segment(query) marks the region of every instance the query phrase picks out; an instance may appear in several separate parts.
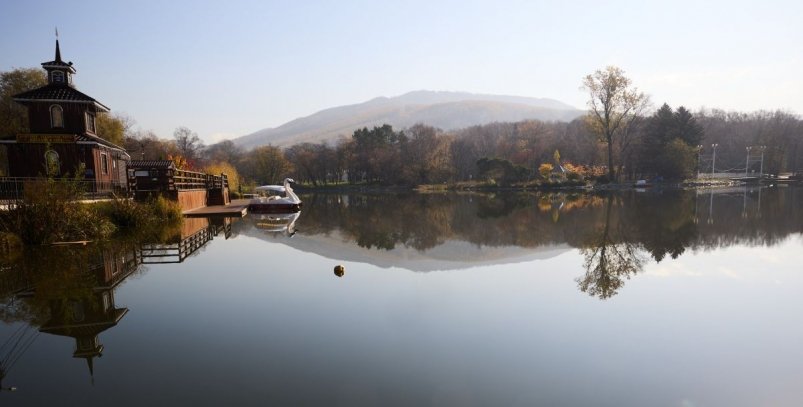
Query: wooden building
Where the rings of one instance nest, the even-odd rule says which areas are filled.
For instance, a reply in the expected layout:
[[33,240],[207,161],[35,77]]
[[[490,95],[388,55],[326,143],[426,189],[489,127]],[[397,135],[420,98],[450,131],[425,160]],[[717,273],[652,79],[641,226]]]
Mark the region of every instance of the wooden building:
[[96,116],[108,112],[109,108],[93,98],[77,90],[74,85],[72,78],[76,71],[71,62],[64,62],[61,57],[58,39],[56,40],[55,60],[41,63],[47,74],[48,82],[45,86],[15,95],[13,100],[27,107],[30,133],[18,134],[12,139],[0,140],[0,148],[5,148],[8,159],[8,177],[3,179],[3,183],[22,183],[26,180],[48,176],[55,177],[72,177],[81,171],[87,191],[101,193],[122,192],[127,190],[127,167],[130,157],[123,148],[99,137],[97,133]]
[[160,196],[170,200],[177,201],[183,210],[187,211],[211,205],[228,205],[231,201],[229,194],[228,178],[225,174],[215,175],[179,169],[175,165],[173,161],[167,160],[131,160],[128,164],[128,173],[129,189],[133,194],[134,199],[138,201],[145,201]]

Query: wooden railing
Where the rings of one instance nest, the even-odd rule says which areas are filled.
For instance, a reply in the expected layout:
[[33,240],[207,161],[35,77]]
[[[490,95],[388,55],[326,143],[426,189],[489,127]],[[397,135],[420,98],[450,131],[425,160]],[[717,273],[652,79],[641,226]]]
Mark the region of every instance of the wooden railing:
[[[58,183],[69,183],[75,185],[82,197],[87,198],[105,198],[113,195],[122,196],[127,196],[128,190],[126,183],[114,181],[78,180],[70,178],[56,178],[51,181]],[[46,178],[28,177],[0,177],[0,199],[7,200],[21,200],[24,196],[25,185],[40,182],[46,182]]]
[[[149,178],[147,182],[148,186],[144,189],[151,190],[162,190],[167,191],[180,190],[209,189],[220,189],[228,186],[228,180],[226,174],[215,175],[192,171],[184,170],[176,170],[172,176],[165,175],[161,176],[156,179]],[[130,177],[129,181],[129,185],[132,190],[142,189],[137,187],[137,177]]]

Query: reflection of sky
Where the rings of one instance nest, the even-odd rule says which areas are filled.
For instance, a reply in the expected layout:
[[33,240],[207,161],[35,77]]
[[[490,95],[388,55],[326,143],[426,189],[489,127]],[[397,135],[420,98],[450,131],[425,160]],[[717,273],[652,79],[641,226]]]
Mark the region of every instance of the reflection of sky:
[[[54,399],[66,405],[173,405],[476,405],[715,406],[793,405],[801,399],[803,319],[795,310],[801,308],[800,235],[772,247],[737,247],[691,253],[656,264],[649,259],[643,273],[632,276],[612,299],[601,301],[578,290],[576,279],[583,276],[582,258],[575,249],[544,260],[426,273],[347,262],[343,279],[332,274],[337,261],[270,242],[242,236],[231,240],[215,239],[199,254],[178,265],[154,265],[140,278],[128,280],[116,293],[116,303],[131,310],[119,325],[100,335],[106,349],[95,367],[95,387],[91,386],[83,363],[71,358],[72,341],[43,334],[10,377],[21,390],[11,395],[16,405],[50,404]],[[2,326],[4,336],[11,326]]]

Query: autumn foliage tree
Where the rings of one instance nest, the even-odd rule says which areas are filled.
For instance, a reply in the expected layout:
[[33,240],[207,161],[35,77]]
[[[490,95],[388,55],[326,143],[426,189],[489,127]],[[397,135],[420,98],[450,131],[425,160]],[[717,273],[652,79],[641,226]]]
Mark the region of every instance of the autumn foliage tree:
[[240,184],[240,178],[239,173],[234,166],[227,162],[216,162],[208,165],[203,168],[203,172],[214,175],[226,174],[228,181],[230,191],[238,191]]
[[[584,78],[582,88],[589,93],[587,122],[593,133],[597,135],[607,148],[608,174],[610,180],[616,180],[614,152],[614,146],[617,138],[624,137],[629,131],[632,124],[649,104],[649,98],[632,85],[630,79],[626,77],[623,70],[614,66],[609,66],[602,70],[598,70]],[[622,148],[628,147],[626,144],[621,144]]]
[[10,71],[0,72],[0,138],[14,136],[19,133],[23,133],[28,131],[28,124],[27,109],[23,106],[13,100],[13,96],[17,94],[43,86],[47,83],[46,73],[41,69],[37,68],[18,68]]

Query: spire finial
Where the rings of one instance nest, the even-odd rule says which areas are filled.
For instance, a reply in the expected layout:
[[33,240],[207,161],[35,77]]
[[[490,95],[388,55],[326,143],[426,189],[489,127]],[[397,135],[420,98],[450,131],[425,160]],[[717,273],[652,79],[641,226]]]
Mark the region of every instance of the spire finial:
[[58,38],[59,36],[57,27],[55,27],[56,42],[55,61],[60,62],[61,62],[61,58],[60,51],[59,42]]

